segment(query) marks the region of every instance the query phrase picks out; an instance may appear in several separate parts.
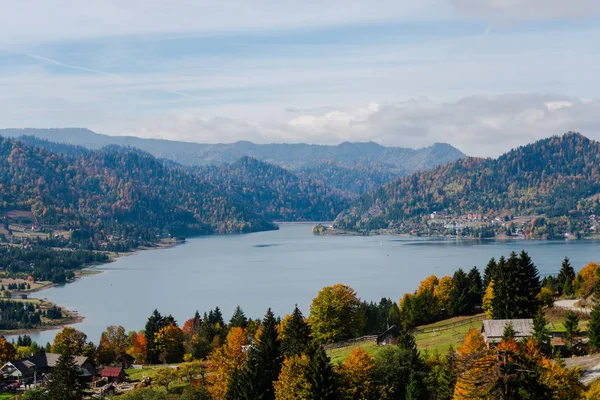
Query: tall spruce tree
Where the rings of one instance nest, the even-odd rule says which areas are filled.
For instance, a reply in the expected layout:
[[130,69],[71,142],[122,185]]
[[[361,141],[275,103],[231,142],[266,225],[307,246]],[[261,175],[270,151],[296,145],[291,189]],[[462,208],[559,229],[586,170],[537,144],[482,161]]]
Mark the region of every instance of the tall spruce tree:
[[557,276],[556,281],[556,286],[561,295],[570,296],[573,294],[573,282],[576,277],[574,269],[571,265],[568,257],[565,257],[562,263],[561,268]]
[[335,377],[332,364],[330,360],[322,346],[312,341],[308,351],[310,359],[308,375],[308,379],[311,384],[311,393],[310,400],[336,400],[335,383]]
[[452,347],[450,347],[446,354],[446,355],[441,366],[441,372],[438,378],[436,395],[438,400],[449,400],[453,399],[457,379],[456,360],[456,353]]
[[593,298],[594,304],[590,314],[590,318],[587,329],[590,347],[596,352],[600,351],[600,285],[597,285],[595,289]]
[[450,313],[455,316],[460,315],[466,315],[469,311],[469,292],[470,286],[468,277],[463,270],[459,268],[452,277],[454,285],[450,294]]
[[246,399],[269,400],[274,399],[274,393],[273,382],[277,380],[281,369],[283,359],[280,348],[281,344],[278,337],[277,326],[276,320],[270,308],[269,308],[262,322],[259,336],[254,346],[249,349],[248,358],[234,387],[231,388],[231,398],[239,400]]
[[541,290],[541,284],[537,268],[529,256],[524,250],[519,255],[517,264],[518,268],[518,281],[516,301],[517,313],[516,318],[533,318],[541,308],[541,305],[538,299],[538,296]]
[[548,322],[543,312],[540,309],[533,319],[533,334],[532,336],[537,343],[541,350],[546,354],[550,354],[550,332],[547,326]]
[[147,359],[151,364],[155,364],[159,362],[159,351],[156,345],[155,340],[155,334],[159,332],[163,326],[164,328],[165,320],[156,308],[149,318],[145,326],[145,330],[144,332],[147,344]]
[[512,319],[517,318],[518,312],[515,306],[515,302],[519,288],[518,275],[518,256],[513,252],[507,261],[502,255],[497,263],[496,272],[494,277],[493,296],[491,303],[492,307],[492,315],[493,319]]
[[296,305],[290,317],[287,321],[283,328],[282,335],[281,348],[282,352],[285,357],[290,357],[294,355],[299,355],[306,353],[310,340],[310,329],[301,312]]
[[68,348],[59,357],[55,366],[50,375],[50,381],[48,385],[48,398],[55,400],[81,400],[84,396],[84,388],[79,378],[79,369],[75,362],[75,358]]
[[491,258],[486,266],[484,270],[483,284],[482,287],[486,288],[488,287],[490,282],[495,279],[497,268],[497,263],[495,259]]
[[230,325],[231,327],[235,327],[246,328],[248,321],[241,307],[238,305],[234,311],[234,312],[230,321]]
[[482,306],[483,290],[483,285],[481,276],[477,268],[475,266],[468,272],[469,292],[469,306],[472,312],[476,307]]
[[565,320],[563,323],[565,330],[565,340],[568,348],[572,349],[577,340],[577,338],[580,332],[579,323],[580,319],[578,315],[573,312],[574,311],[569,310],[565,315]]

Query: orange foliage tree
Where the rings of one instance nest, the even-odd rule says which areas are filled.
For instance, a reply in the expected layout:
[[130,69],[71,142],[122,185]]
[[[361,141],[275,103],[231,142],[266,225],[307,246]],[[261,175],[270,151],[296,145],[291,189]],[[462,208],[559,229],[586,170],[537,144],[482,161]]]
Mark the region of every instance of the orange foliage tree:
[[98,347],[96,357],[99,364],[110,364],[118,357],[126,353],[128,338],[123,327],[121,326],[110,326],[102,333]]
[[425,280],[421,281],[416,293],[418,294],[423,292],[427,290],[431,291],[433,293],[439,282],[439,280],[436,275],[432,275],[428,277]]
[[216,398],[225,398],[230,381],[233,374],[241,369],[245,362],[247,356],[244,348],[248,343],[248,339],[244,328],[235,327],[230,330],[227,336],[225,342],[221,347],[215,348],[207,358],[207,380],[209,384],[208,391]]
[[466,335],[462,344],[457,350],[457,361],[458,377],[454,393],[454,399],[458,400],[478,398],[488,398],[493,388],[494,382],[492,375],[492,371],[494,367],[494,357],[490,355],[486,347],[481,334],[476,329],[470,329]]
[[137,363],[143,364],[147,362],[147,343],[145,334],[133,332],[131,335],[130,340],[131,345],[128,350],[128,354],[129,354],[134,358]]
[[591,262],[583,268],[578,274],[575,280],[575,291],[577,296],[588,296],[592,293],[594,289],[600,282],[600,266],[593,262]]
[[0,363],[3,364],[7,362],[15,359],[17,352],[13,345],[7,341],[4,337],[5,336],[0,336]]
[[377,398],[376,394],[377,388],[373,375],[376,367],[376,361],[370,354],[360,347],[355,347],[343,363],[339,365],[336,371],[338,383],[339,398],[344,400]]

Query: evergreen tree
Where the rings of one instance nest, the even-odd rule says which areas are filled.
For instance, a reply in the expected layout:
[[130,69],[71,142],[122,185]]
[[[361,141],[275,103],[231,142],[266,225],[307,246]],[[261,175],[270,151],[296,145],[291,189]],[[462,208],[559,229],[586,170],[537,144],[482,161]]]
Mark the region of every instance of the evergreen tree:
[[556,279],[556,285],[561,294],[567,296],[571,296],[573,293],[573,282],[576,276],[574,270],[569,260],[566,256],[562,263],[560,271]]
[[196,310],[195,314],[194,314],[192,326],[193,328],[193,332],[197,333],[199,332],[202,325],[202,320],[199,314],[198,310]]
[[450,295],[450,313],[455,316],[460,315],[466,315],[469,311],[469,292],[470,286],[468,277],[463,270],[459,268],[452,277],[454,285]]
[[76,364],[74,356],[67,350],[60,355],[54,368],[51,373],[50,380],[48,387],[48,398],[55,400],[79,400],[83,399],[84,393],[84,388],[79,379],[79,369]]
[[492,315],[493,319],[512,319],[517,318],[518,312],[515,306],[515,301],[517,297],[519,283],[518,280],[518,259],[514,251],[508,260],[505,260],[504,257],[500,257],[496,269],[493,290],[494,295],[491,302],[492,308]]
[[230,325],[231,327],[235,327],[246,328],[248,321],[241,307],[238,305],[235,310],[230,321]]
[[270,308],[269,308],[262,322],[260,333],[255,345],[250,348],[248,354],[248,358],[235,385],[231,390],[231,398],[240,400],[245,399],[270,400],[274,399],[274,393],[273,382],[276,381],[281,370],[282,358],[278,336],[276,320]]
[[441,366],[442,370],[438,378],[436,395],[438,400],[451,400],[454,396],[454,391],[457,379],[456,362],[456,353],[452,347],[450,347],[445,357]]
[[311,384],[311,395],[310,400],[333,400],[336,398],[335,387],[335,377],[332,365],[330,360],[322,346],[313,342],[309,348],[310,364],[309,366],[308,379]]
[[394,325],[399,326],[402,324],[401,316],[400,311],[398,306],[395,302],[391,304],[388,314],[387,323],[388,327],[390,327]]
[[484,270],[483,287],[487,288],[488,287],[490,282],[495,279],[496,274],[497,270],[497,264],[495,259],[491,258],[486,266]]
[[147,322],[145,328],[144,334],[146,339],[147,345],[147,359],[151,364],[155,364],[159,362],[159,351],[156,345],[155,340],[155,334],[159,332],[164,326],[165,320],[159,312],[155,309],[151,316],[149,317]]
[[550,350],[550,334],[549,330],[547,326],[548,322],[545,317],[544,313],[542,311],[538,311],[533,319],[533,337],[536,341],[541,350],[545,353],[548,354]]
[[468,273],[469,291],[469,304],[471,311],[478,307],[482,305],[483,291],[483,286],[482,279],[477,267],[473,267]]
[[595,351],[600,351],[600,285],[597,285],[594,291],[594,297],[593,295],[594,305],[590,314],[590,319],[588,323],[587,331],[589,340],[589,344],[591,348]]
[[423,392],[422,387],[422,380],[418,376],[416,372],[412,371],[409,379],[409,383],[406,389],[406,393],[405,400],[420,400]]
[[568,347],[572,348],[574,344],[576,339],[580,332],[579,327],[579,317],[573,311],[569,310],[565,316],[565,320],[563,324],[565,328],[565,339]]
[[310,329],[301,312],[296,305],[293,312],[287,322],[284,326],[282,334],[281,348],[282,352],[285,357],[290,357],[293,355],[299,355],[306,353],[310,340]]
[[211,310],[209,314],[209,322],[213,325],[219,324],[222,328],[224,326],[224,322],[222,314],[222,313],[217,305],[214,311]]
[[532,318],[539,311],[541,306],[538,297],[541,290],[541,285],[537,268],[533,263],[528,254],[524,251],[522,251],[519,256],[517,261],[518,277],[517,293],[515,305],[517,309],[517,314],[516,318]]
[[502,338],[502,340],[507,340],[514,339],[516,335],[516,331],[514,329],[512,322],[509,322],[505,327],[503,331]]

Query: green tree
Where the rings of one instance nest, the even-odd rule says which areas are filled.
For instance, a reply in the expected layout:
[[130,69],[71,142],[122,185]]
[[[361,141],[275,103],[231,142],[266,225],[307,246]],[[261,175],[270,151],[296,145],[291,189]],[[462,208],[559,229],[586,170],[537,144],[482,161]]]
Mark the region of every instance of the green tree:
[[594,298],[594,304],[590,314],[590,319],[587,328],[587,332],[589,340],[589,344],[592,349],[597,352],[600,351],[600,292],[599,294],[600,288],[596,288],[596,292]]
[[270,308],[269,308],[263,320],[259,331],[259,335],[254,346],[249,349],[248,354],[248,358],[239,376],[232,383],[233,387],[228,391],[228,395],[233,399],[260,399],[267,400],[274,399],[274,391],[273,384],[277,379],[280,373],[283,359],[280,348],[281,344],[278,338],[277,325],[275,318]]
[[529,256],[525,251],[522,251],[519,256],[517,261],[518,271],[518,292],[515,306],[518,308],[518,318],[532,318],[540,309],[540,304],[538,299],[541,289],[541,284],[537,268]]
[[516,332],[514,329],[512,322],[509,322],[505,327],[503,331],[502,338],[502,340],[514,340],[515,336],[516,336]]
[[482,306],[483,290],[483,285],[481,276],[477,267],[473,267],[468,273],[469,291],[469,305],[472,311],[475,307]]
[[335,378],[333,368],[330,360],[322,346],[313,342],[310,346],[309,349],[310,362],[308,374],[308,379],[311,384],[311,388],[312,394],[309,400],[333,400],[336,398],[335,393]]
[[364,322],[361,308],[361,304],[354,290],[348,286],[339,284],[323,288],[313,300],[310,307],[309,324],[314,339],[321,343],[331,343],[349,339],[355,337],[361,333]]
[[400,326],[402,322],[401,318],[401,314],[398,305],[394,302],[393,302],[390,307],[388,314],[387,323],[388,321],[388,326],[394,326],[392,325]]
[[565,340],[569,348],[572,348],[580,332],[579,327],[579,318],[577,314],[569,309],[565,316],[565,320],[563,324],[565,328]]
[[301,312],[296,305],[294,310],[283,326],[282,333],[281,348],[282,352],[285,357],[290,357],[294,355],[300,355],[305,353],[310,342],[310,329]]
[[230,325],[231,327],[235,327],[246,328],[248,321],[241,307],[238,305],[235,310],[230,321]]
[[494,280],[497,272],[497,263],[495,259],[491,258],[486,266],[484,270],[484,274],[482,287],[483,287],[487,288],[492,280]]
[[160,351],[157,347],[155,340],[156,335],[165,325],[165,320],[161,314],[155,309],[152,314],[149,318],[145,326],[144,334],[146,338],[147,348],[147,357],[146,357],[150,364],[155,364],[159,362]]
[[463,270],[459,268],[454,274],[452,278],[454,284],[450,296],[450,313],[455,316],[460,315],[464,315],[470,312],[469,307],[469,296],[470,285],[468,277]]
[[65,400],[79,400],[83,399],[84,393],[84,388],[79,379],[79,369],[75,362],[75,359],[69,348],[65,348],[64,352],[60,355],[54,368],[52,371],[50,381],[48,385],[48,396],[50,399]]
[[540,348],[544,353],[549,353],[550,349],[550,332],[547,326],[548,322],[542,310],[537,312],[533,319],[533,337],[536,342]]
[[517,296],[519,282],[518,281],[518,260],[516,255],[513,251],[508,261],[503,257],[500,258],[497,264],[493,288],[493,296],[491,302],[491,308],[493,319],[512,319],[517,318],[518,312],[514,303]]
[[569,258],[566,256],[562,263],[560,271],[556,279],[556,286],[560,293],[566,296],[570,296],[573,295],[573,283],[575,279],[576,275],[574,270],[570,263]]

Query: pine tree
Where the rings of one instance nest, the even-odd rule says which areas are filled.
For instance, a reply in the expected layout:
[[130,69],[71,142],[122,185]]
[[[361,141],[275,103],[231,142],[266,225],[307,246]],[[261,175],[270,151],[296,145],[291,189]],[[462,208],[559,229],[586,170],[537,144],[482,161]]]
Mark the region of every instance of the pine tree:
[[388,327],[390,327],[394,325],[399,326],[402,324],[401,315],[398,305],[396,303],[392,303],[389,310],[387,318],[387,323]]
[[557,288],[560,292],[562,294],[566,296],[571,296],[573,293],[573,282],[576,276],[574,270],[569,260],[566,256],[562,263],[560,271],[556,278],[556,282]]
[[238,305],[235,310],[230,321],[230,325],[231,327],[235,327],[246,328],[248,321],[241,307]]
[[199,332],[202,325],[202,320],[200,316],[198,311],[196,310],[195,314],[194,314],[192,326],[193,326],[193,332],[197,333]]
[[454,285],[450,295],[450,313],[455,316],[460,315],[464,315],[469,312],[469,292],[470,286],[468,277],[463,270],[459,268],[452,277]]
[[482,287],[488,288],[490,282],[495,279],[496,274],[497,270],[497,264],[495,259],[491,258],[485,268],[484,273],[483,283]]
[[516,254],[513,252],[507,261],[502,257],[498,260],[495,276],[493,290],[494,295],[491,302],[492,313],[493,319],[512,319],[517,318],[518,312],[515,303],[518,291],[518,260]]
[[311,385],[312,397],[311,395],[310,400],[333,400],[336,398],[335,389],[335,378],[333,368],[330,360],[322,346],[313,342],[309,348],[310,361],[308,378]]
[[591,311],[587,329],[590,347],[595,351],[600,351],[600,285],[597,285],[594,291],[593,302],[594,300],[594,305]]
[[517,261],[518,271],[518,281],[516,301],[517,313],[517,318],[532,318],[540,310],[541,306],[538,297],[541,290],[541,284],[537,268],[533,263],[528,254],[524,251],[522,251],[519,256]]
[[54,368],[51,373],[50,381],[48,387],[48,398],[59,400],[79,400],[83,399],[84,389],[79,379],[79,370],[75,362],[75,358],[69,351],[65,351],[60,356]]
[[283,340],[282,338],[281,346],[282,352],[285,357],[290,357],[293,355],[300,355],[306,352],[310,341],[310,329],[303,316],[300,310],[295,306],[294,310],[284,326],[282,334]]
[[568,347],[572,348],[580,331],[579,328],[579,317],[573,311],[569,310],[565,316],[565,320],[563,324],[565,328],[565,339]]
[[147,346],[147,359],[151,364],[155,364],[159,362],[159,352],[156,345],[155,340],[155,334],[159,332],[164,326],[165,321],[161,314],[155,309],[151,316],[149,318],[146,324],[144,333],[146,338]]
[[405,400],[418,400],[421,398],[423,390],[422,389],[423,384],[421,379],[420,379],[415,371],[411,372],[408,385],[406,389],[406,393]]
[[483,292],[483,288],[482,279],[477,267],[473,267],[468,273],[469,291],[469,305],[472,311],[474,308],[482,305]]
[[270,400],[274,399],[274,393],[273,382],[277,380],[282,367],[282,358],[278,336],[276,320],[270,308],[269,308],[262,322],[260,333],[255,345],[251,347],[248,353],[248,359],[235,385],[231,390],[232,399],[245,399]]
[[536,341],[541,350],[545,353],[548,354],[550,350],[550,344],[549,340],[551,335],[547,326],[548,322],[545,317],[544,313],[542,311],[538,311],[533,319],[533,337]]
[[509,322],[505,327],[503,331],[502,338],[502,340],[509,340],[514,339],[516,335],[516,331],[514,329],[512,322]]
[[442,369],[438,379],[436,396],[440,400],[451,400],[454,395],[454,389],[456,385],[457,378],[456,363],[456,353],[452,347],[450,347],[445,357],[441,366]]

